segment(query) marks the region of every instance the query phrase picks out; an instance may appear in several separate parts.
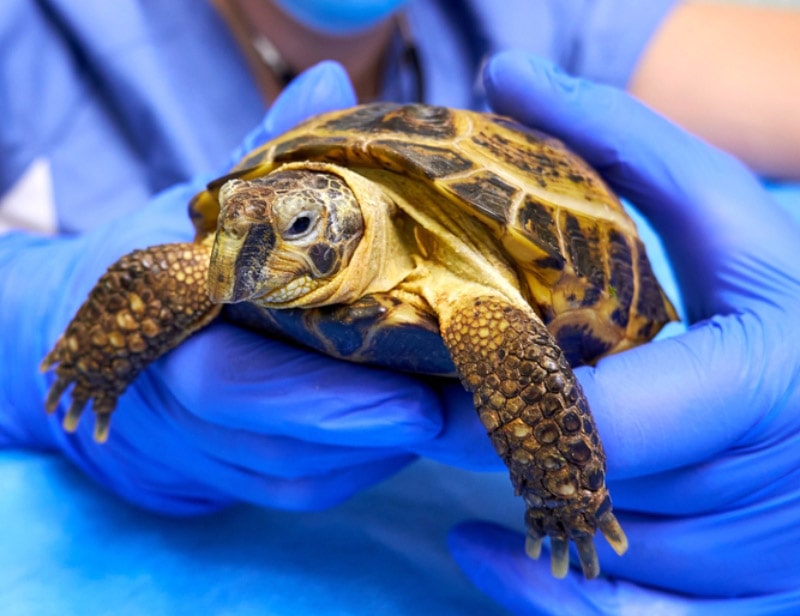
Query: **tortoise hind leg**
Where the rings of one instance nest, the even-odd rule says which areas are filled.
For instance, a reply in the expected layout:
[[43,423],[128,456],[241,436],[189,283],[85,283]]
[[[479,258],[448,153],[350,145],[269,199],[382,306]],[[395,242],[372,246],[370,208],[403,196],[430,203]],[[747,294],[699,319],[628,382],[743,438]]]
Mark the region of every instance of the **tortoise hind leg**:
[[55,410],[62,395],[72,385],[70,409],[62,422],[66,431],[75,431],[83,409],[90,401],[96,418],[94,437],[99,443],[107,440],[110,417],[119,397],[145,366],[178,344],[190,334],[208,324],[219,312],[219,306],[212,304],[208,297],[206,280],[210,256],[210,246],[198,243],[178,243],[157,246],[132,252],[113,264],[100,279],[41,365],[43,371],[55,369],[56,379],[48,394],[46,408],[51,413]]
[[496,450],[508,467],[515,490],[526,500],[527,553],[534,558],[538,557],[543,537],[550,536],[553,575],[565,577],[568,567],[568,541],[575,541],[585,577],[592,578],[600,574],[593,539],[597,527],[620,555],[627,547],[626,538],[613,513],[605,481],[605,455],[581,388],[556,341],[533,312],[519,308],[496,296],[459,298],[440,311],[440,327],[464,386],[473,392],[476,408]]

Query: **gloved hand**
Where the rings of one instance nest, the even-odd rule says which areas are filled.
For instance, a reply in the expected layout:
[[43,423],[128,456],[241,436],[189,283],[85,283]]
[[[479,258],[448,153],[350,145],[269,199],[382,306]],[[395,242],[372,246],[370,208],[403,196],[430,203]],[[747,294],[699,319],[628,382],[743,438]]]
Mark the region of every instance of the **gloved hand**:
[[550,579],[547,558],[533,562],[524,555],[522,537],[495,526],[471,522],[454,529],[449,546],[457,561],[478,586],[517,613],[800,614],[800,567],[797,560],[800,531],[800,331],[797,315],[800,310],[800,228],[742,164],[676,128],[620,91],[568,77],[546,62],[521,53],[505,53],[492,60],[484,74],[490,101],[496,110],[559,137],[596,167],[614,188],[639,208],[662,237],[682,293],[689,331],[602,360],[596,367],[576,371],[591,405],[608,457],[608,479],[615,512],[629,538],[630,550],[620,559],[598,540],[601,568],[612,579],[585,582],[576,571],[563,583]]
[[[201,178],[162,193],[140,212],[76,238],[41,238],[20,233],[0,238],[0,357],[2,388],[0,403],[0,447],[58,448],[90,476],[130,501],[158,511],[183,514],[212,510],[237,500],[290,509],[314,509],[332,505],[397,471],[412,458],[405,448],[440,432],[436,395],[412,377],[337,361],[265,338],[223,322],[210,326],[152,365],[121,398],[108,443],[100,446],[92,440],[92,421],[83,421],[75,435],[62,431],[63,403],[52,418],[45,414],[43,403],[52,376],[39,374],[38,365],[105,268],[133,248],[191,238],[193,233],[187,214],[187,202],[210,178]],[[311,114],[354,104],[355,98],[343,69],[327,62],[311,70],[294,82],[273,106],[262,125],[249,137],[232,159]]]

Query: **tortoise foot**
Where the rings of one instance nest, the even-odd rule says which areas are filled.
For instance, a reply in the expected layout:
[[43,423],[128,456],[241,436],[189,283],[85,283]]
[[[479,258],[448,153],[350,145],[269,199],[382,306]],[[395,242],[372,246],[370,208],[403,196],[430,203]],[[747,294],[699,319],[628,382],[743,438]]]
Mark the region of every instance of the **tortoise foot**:
[[48,394],[45,405],[48,412],[53,413],[69,388],[71,403],[63,421],[64,430],[72,433],[77,427],[83,411],[90,404],[95,416],[94,439],[101,443],[108,439],[110,419],[120,396],[145,366],[176,345],[192,332],[206,324],[220,311],[209,299],[205,282],[208,268],[209,252],[206,246],[199,244],[168,244],[130,253],[111,266],[98,282],[41,365],[41,371],[55,370],[56,378]]
[[550,536],[551,570],[555,578],[565,578],[569,567],[569,541],[575,544],[578,557],[584,576],[588,579],[596,578],[600,572],[599,561],[594,542],[595,529],[599,529],[616,553],[622,555],[627,549],[627,540],[623,531],[611,509],[610,501],[606,500],[600,508],[601,513],[590,516],[581,511],[570,511],[571,507],[553,510],[529,507],[526,517],[528,529],[525,544],[525,549],[528,556],[535,560],[539,560],[544,537]]
[[620,555],[628,548],[625,536],[611,509],[611,503],[605,483],[605,454],[581,387],[555,340],[535,314],[493,297],[462,300],[442,322],[442,333],[464,385],[474,393],[475,406],[497,452],[508,466],[515,491],[526,500],[527,553],[537,559],[543,537],[550,537],[553,575],[564,578],[569,566],[569,541],[575,543],[586,578],[598,577],[600,569],[593,539],[598,528]]
[[76,366],[76,362],[70,358],[70,354],[62,338],[44,360],[41,367],[42,371],[48,370],[57,363],[63,362],[63,367],[58,366],[56,379],[49,391],[45,404],[46,411],[51,414],[55,411],[62,396],[67,389],[72,386],[70,406],[62,421],[62,425],[65,431],[72,433],[76,430],[81,416],[88,403],[91,402],[95,416],[94,439],[98,442],[105,442],[108,437],[110,415],[116,405],[118,395],[112,391],[94,390],[92,384],[92,379],[87,379]]

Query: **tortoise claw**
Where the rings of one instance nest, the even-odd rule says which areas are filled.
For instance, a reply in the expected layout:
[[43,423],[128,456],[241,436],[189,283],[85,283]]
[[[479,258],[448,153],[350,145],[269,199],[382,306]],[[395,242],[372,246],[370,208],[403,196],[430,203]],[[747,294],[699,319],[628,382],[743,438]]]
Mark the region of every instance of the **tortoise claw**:
[[577,549],[579,559],[585,579],[593,579],[599,576],[600,569],[598,556],[594,544],[593,537],[587,535],[574,538]]
[[98,443],[105,443],[107,440],[109,435],[110,421],[110,412],[106,413],[97,413],[95,417],[94,434],[94,440]]
[[70,382],[66,379],[58,378],[51,387],[48,393],[45,403],[45,407],[48,414],[53,414],[57,407],[61,397],[67,388]]
[[526,555],[534,560],[538,560],[541,554],[543,539],[543,535],[533,534],[530,529],[526,537],[525,546]]
[[68,412],[63,419],[62,424],[65,431],[72,433],[76,431],[82,413],[88,402],[88,398],[85,396],[80,396],[74,393],[73,393],[71,405]]
[[627,538],[621,526],[612,511],[608,509],[599,516],[597,520],[598,527],[614,551],[621,556],[628,550],[628,543]]
[[76,431],[86,408],[91,403],[100,425],[95,427],[95,439],[101,441],[107,438],[108,432],[109,415],[116,405],[118,395],[100,390],[96,385],[98,371],[86,370],[81,359],[80,348],[70,348],[69,339],[62,336],[42,362],[40,368],[44,371],[54,370],[56,377],[46,397],[45,407],[48,414],[53,414],[67,391],[71,388],[69,408],[62,420],[62,428],[71,434]]
[[77,371],[53,362],[46,369],[51,369],[54,365],[57,376],[48,393],[45,404],[46,412],[52,415],[56,410],[67,389],[73,385],[70,406],[62,421],[62,426],[65,431],[73,434],[77,429],[81,418],[90,402],[95,416],[94,439],[100,443],[107,441],[109,432],[110,416],[117,404],[117,396],[106,393],[94,394],[92,389]]
[[569,541],[574,542],[585,579],[592,579],[598,577],[600,573],[599,559],[594,542],[596,530],[600,531],[617,554],[621,556],[627,550],[628,544],[625,534],[613,512],[610,499],[606,497],[591,517],[583,514],[571,515],[564,511],[551,510],[547,516],[530,508],[526,511],[527,534],[525,542],[525,553],[532,559],[539,559],[544,536],[549,536],[551,549],[551,569],[554,577],[561,578],[566,576],[569,566]]
[[[576,546],[580,564],[584,575],[586,579],[593,579],[599,576],[600,571],[599,560],[594,544],[593,535],[584,534],[572,537]],[[555,578],[564,578],[567,574],[569,566],[569,556],[568,551],[569,539],[558,536],[551,536],[551,571]],[[526,554],[533,560],[538,560],[541,555],[543,536],[529,530],[525,543]]]
[[551,536],[551,568],[552,574],[555,578],[562,579],[566,577],[569,567],[569,549],[568,551],[569,542],[565,537]]

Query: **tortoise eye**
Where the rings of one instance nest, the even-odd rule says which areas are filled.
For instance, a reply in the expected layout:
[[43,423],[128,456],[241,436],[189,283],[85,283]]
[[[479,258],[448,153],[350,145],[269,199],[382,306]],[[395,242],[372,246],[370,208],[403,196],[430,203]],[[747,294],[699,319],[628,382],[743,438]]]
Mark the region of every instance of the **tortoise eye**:
[[293,239],[301,236],[309,230],[312,224],[312,218],[307,214],[302,214],[295,218],[290,227],[285,231],[284,236],[288,239]]

